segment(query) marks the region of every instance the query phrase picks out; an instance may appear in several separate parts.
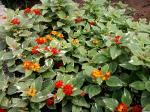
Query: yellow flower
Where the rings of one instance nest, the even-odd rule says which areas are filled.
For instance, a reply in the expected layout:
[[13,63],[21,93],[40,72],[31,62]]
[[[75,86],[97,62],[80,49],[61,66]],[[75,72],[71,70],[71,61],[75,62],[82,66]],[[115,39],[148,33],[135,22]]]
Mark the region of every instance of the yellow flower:
[[100,70],[96,69],[92,71],[92,74],[91,74],[94,79],[99,78],[100,78],[104,75],[103,74]]
[[52,36],[50,35],[46,35],[45,38],[51,41],[53,40]]
[[60,38],[64,38],[64,35],[60,33],[56,35]]
[[74,45],[78,45],[79,44],[79,40],[74,38],[73,40],[72,38],[72,44]]
[[34,97],[36,94],[36,89],[33,87],[29,87],[31,88],[28,88],[27,92],[27,96],[29,96]]
[[40,67],[41,66],[37,63],[33,63],[31,67],[32,70],[35,71],[39,71]]
[[93,38],[92,43],[97,45],[99,42],[99,40],[95,39],[94,40]]
[[58,35],[60,33],[56,31],[51,31],[51,34],[54,35]]

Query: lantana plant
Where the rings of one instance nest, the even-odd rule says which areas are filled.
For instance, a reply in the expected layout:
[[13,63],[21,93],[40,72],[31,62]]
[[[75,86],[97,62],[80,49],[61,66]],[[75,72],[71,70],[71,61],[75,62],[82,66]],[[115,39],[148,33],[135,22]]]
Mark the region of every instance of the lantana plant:
[[42,112],[44,108],[53,109],[64,112],[146,112],[150,111],[150,45],[149,29],[150,25],[144,20],[137,22],[133,21],[133,18],[125,14],[125,7],[122,3],[112,7],[108,1],[104,0],[86,0],[82,7],[71,0],[41,0],[41,4],[37,4],[31,8],[27,8],[23,10],[8,10],[7,19],[6,23],[1,27],[0,62],[0,111],[9,112]]

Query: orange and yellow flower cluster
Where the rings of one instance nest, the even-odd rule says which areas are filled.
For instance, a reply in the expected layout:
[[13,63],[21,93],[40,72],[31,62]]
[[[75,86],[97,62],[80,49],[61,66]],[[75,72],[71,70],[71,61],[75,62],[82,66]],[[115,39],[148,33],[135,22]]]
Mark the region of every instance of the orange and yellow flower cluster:
[[23,65],[24,69],[35,71],[39,71],[40,69],[40,64],[31,62],[32,61],[24,61]]
[[98,69],[96,69],[92,71],[92,74],[91,74],[94,79],[99,78],[101,78],[103,80],[109,80],[110,76],[110,72],[105,73],[105,74],[101,71]]
[[64,38],[64,35],[56,31],[51,31],[51,34],[56,36],[60,38]]

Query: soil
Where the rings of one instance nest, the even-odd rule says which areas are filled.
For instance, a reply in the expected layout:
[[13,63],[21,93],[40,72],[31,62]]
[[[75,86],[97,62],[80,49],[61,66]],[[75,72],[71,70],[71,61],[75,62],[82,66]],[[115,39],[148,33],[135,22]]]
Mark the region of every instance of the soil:
[[135,9],[133,16],[135,19],[136,20],[138,20],[140,18],[145,18],[150,21],[150,0],[112,0],[113,2],[122,1],[122,2],[127,4],[131,7]]

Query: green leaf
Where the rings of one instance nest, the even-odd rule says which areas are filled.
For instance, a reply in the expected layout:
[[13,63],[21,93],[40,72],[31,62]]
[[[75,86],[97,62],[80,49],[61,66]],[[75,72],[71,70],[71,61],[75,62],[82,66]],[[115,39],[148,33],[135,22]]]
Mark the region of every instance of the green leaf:
[[138,68],[138,67],[127,62],[124,63],[118,65],[120,65],[120,66],[126,69],[131,70],[137,70]]
[[104,55],[100,53],[99,53],[93,57],[92,60],[94,63],[98,63],[98,64],[107,62],[108,60],[109,62],[109,58]]
[[107,64],[101,67],[101,71],[104,73],[108,72],[109,68],[109,65]]
[[143,65],[144,64],[142,60],[141,60],[137,57],[136,56],[132,56],[130,61],[129,62],[130,64],[135,65]]
[[44,96],[42,92],[39,92],[36,94],[37,95],[31,98],[31,102],[38,103],[46,100],[47,98],[47,96],[45,94]]
[[110,49],[110,54],[113,60],[116,59],[120,54],[121,56],[121,49],[116,46],[111,46]]
[[112,111],[113,112],[117,106],[119,104],[117,100],[112,98],[107,98],[103,99],[103,101],[108,109]]
[[84,70],[86,74],[86,75],[91,76],[91,75],[92,72],[95,68],[91,66],[86,65],[88,66],[84,65],[86,66],[83,65],[82,69],[84,69]]
[[42,77],[37,77],[39,78],[35,79],[35,88],[38,92],[39,91],[42,89],[42,85],[43,81]]
[[141,103],[143,107],[148,104],[150,103],[150,93],[148,91],[144,91],[141,96]]
[[130,105],[132,102],[132,100],[130,92],[126,89],[125,88],[122,96],[121,99],[122,103],[123,102],[129,106],[130,106]]
[[14,57],[12,52],[5,52],[2,56],[0,60],[7,60],[15,58]]
[[89,112],[103,112],[101,107],[96,104],[95,104],[91,107],[91,111]]
[[146,90],[150,92],[150,81],[146,81],[145,84],[145,88],[148,89]]
[[135,81],[137,82],[134,82],[129,85],[130,87],[135,89],[138,90],[145,90],[145,86],[144,82],[140,81]]
[[106,84],[111,87],[120,87],[124,84],[123,83],[119,78],[115,76],[111,76],[109,80],[106,81]]
[[56,101],[57,103],[61,101],[62,101],[65,96],[65,94],[64,94],[62,89],[58,89],[57,91],[57,95],[56,93],[57,97]]
[[82,108],[82,107],[74,105],[72,107],[72,112],[81,112]]
[[2,100],[5,96],[6,94],[6,93],[2,91],[0,91],[0,104]]
[[92,98],[94,96],[98,95],[101,91],[101,89],[99,85],[87,85],[89,86],[85,86],[84,89],[85,92],[88,93],[89,97]]
[[8,86],[8,83],[7,85],[8,81],[7,78],[3,72],[0,72],[0,90],[4,91]]
[[89,108],[90,106],[86,101],[84,97],[78,96],[77,96],[72,99],[72,103],[75,105],[84,107]]
[[6,42],[8,46],[12,49],[16,49],[19,45],[16,41],[15,39],[8,37],[6,37]]
[[27,102],[24,101],[24,100],[17,98],[12,98],[12,103],[11,107],[26,107],[28,105]]
[[143,109],[142,112],[149,112],[150,110],[150,104],[146,105]]

